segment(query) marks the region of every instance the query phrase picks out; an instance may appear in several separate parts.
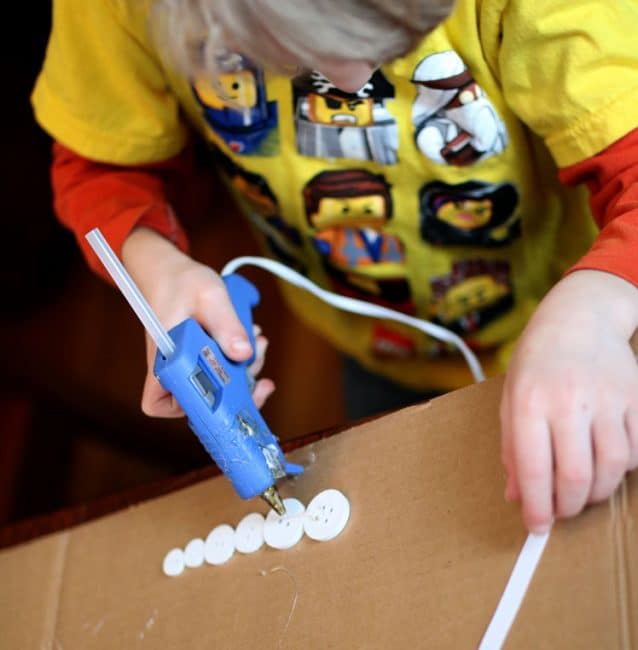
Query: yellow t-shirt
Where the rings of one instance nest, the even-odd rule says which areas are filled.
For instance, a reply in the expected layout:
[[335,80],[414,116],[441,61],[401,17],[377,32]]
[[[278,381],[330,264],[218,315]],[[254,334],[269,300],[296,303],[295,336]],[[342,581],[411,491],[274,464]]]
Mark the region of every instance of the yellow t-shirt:
[[[211,145],[211,152],[270,253],[325,287],[433,321],[460,334],[478,352],[489,374],[502,370],[512,345],[542,295],[590,245],[595,232],[583,191],[564,188],[556,181],[556,169],[592,156],[638,125],[638,53],[633,36],[638,30],[637,0],[459,0],[451,16],[406,56],[382,67],[358,93],[344,94],[317,72],[292,80],[272,76],[238,54],[222,60],[219,82],[235,101],[230,107],[207,79],[185,79],[163,62],[148,35],[149,0],[55,0],[51,40],[32,98],[37,120],[53,137],[87,158],[124,165],[163,160],[184,148],[190,123]],[[453,389],[472,380],[461,356],[406,327],[338,312],[304,293],[284,285],[285,294],[300,317],[369,368],[415,388]]]

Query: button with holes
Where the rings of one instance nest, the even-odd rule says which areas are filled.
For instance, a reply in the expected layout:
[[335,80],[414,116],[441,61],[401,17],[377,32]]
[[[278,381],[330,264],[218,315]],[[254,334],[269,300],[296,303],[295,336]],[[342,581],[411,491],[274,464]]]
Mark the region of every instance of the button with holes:
[[183,550],[180,548],[174,548],[169,551],[164,558],[163,563],[163,571],[165,575],[172,577],[180,575],[184,571],[185,565],[185,559]]
[[207,563],[214,565],[220,565],[228,561],[233,555],[235,550],[234,539],[234,530],[229,524],[223,524],[214,528],[209,534],[205,543],[205,559]]
[[346,526],[350,513],[350,504],[347,498],[339,491],[335,489],[327,489],[314,497],[308,505],[304,518],[304,530],[307,536],[317,541],[328,541],[339,535]]
[[302,503],[296,499],[292,498],[287,498],[283,500],[286,510],[286,514],[282,516],[278,515],[273,509],[269,512],[266,518],[264,528],[264,538],[267,545],[276,549],[288,549],[298,543],[303,536],[304,532],[304,507]]
[[252,553],[258,550],[264,543],[264,532],[265,518],[259,513],[252,513],[245,516],[239,523],[236,528],[234,536],[234,542],[236,550],[241,553]]
[[187,567],[194,568],[201,566],[204,562],[205,544],[203,539],[196,538],[189,541],[184,550],[185,563]]

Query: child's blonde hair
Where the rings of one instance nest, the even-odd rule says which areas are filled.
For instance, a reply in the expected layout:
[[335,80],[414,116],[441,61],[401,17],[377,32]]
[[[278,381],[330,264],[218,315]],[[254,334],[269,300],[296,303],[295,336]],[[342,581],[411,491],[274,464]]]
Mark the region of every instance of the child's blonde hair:
[[153,15],[153,31],[164,54],[184,72],[191,75],[204,72],[213,80],[219,71],[219,62],[228,51],[240,52],[257,64],[273,71],[290,75],[301,69],[312,69],[322,60],[364,61],[373,64],[387,62],[410,51],[424,35],[447,17],[456,0],[156,0]]

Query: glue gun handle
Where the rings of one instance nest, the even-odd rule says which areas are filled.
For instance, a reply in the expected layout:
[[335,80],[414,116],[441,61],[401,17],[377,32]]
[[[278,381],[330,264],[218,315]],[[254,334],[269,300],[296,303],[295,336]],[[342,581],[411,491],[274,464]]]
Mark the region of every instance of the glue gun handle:
[[231,274],[223,277],[224,282],[235,310],[240,320],[246,331],[253,349],[253,355],[245,364],[250,365],[254,360],[255,342],[253,332],[253,328],[252,309],[259,304],[259,293],[254,285],[247,280],[243,276],[236,274]]

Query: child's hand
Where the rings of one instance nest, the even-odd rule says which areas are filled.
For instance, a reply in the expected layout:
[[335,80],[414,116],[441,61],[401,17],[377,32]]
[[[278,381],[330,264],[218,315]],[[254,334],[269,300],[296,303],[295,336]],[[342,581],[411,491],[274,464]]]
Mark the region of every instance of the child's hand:
[[[194,317],[218,343],[226,356],[235,361],[242,361],[252,356],[252,349],[245,331],[235,312],[221,277],[207,266],[200,264],[181,252],[168,241],[151,230],[140,228],[131,233],[125,242],[122,251],[123,261],[162,324],[167,330],[188,317]],[[163,389],[152,373],[156,349],[155,345],[147,334],[147,359],[148,369],[142,396],[141,408],[148,415],[162,417],[180,417],[183,412],[172,396]],[[255,377],[262,368],[268,341],[255,326],[256,359],[249,369]],[[259,409],[274,390],[274,383],[268,379],[261,379],[254,384],[253,397]]]
[[530,532],[540,533],[548,530],[554,517],[568,517],[579,513],[586,504],[604,500],[611,495],[627,471],[638,467],[638,365],[628,342],[638,325],[638,289],[620,278],[600,271],[576,271],[559,282],[540,304],[517,345],[506,378],[501,406],[502,454],[507,476],[506,499],[521,501],[524,521]]

